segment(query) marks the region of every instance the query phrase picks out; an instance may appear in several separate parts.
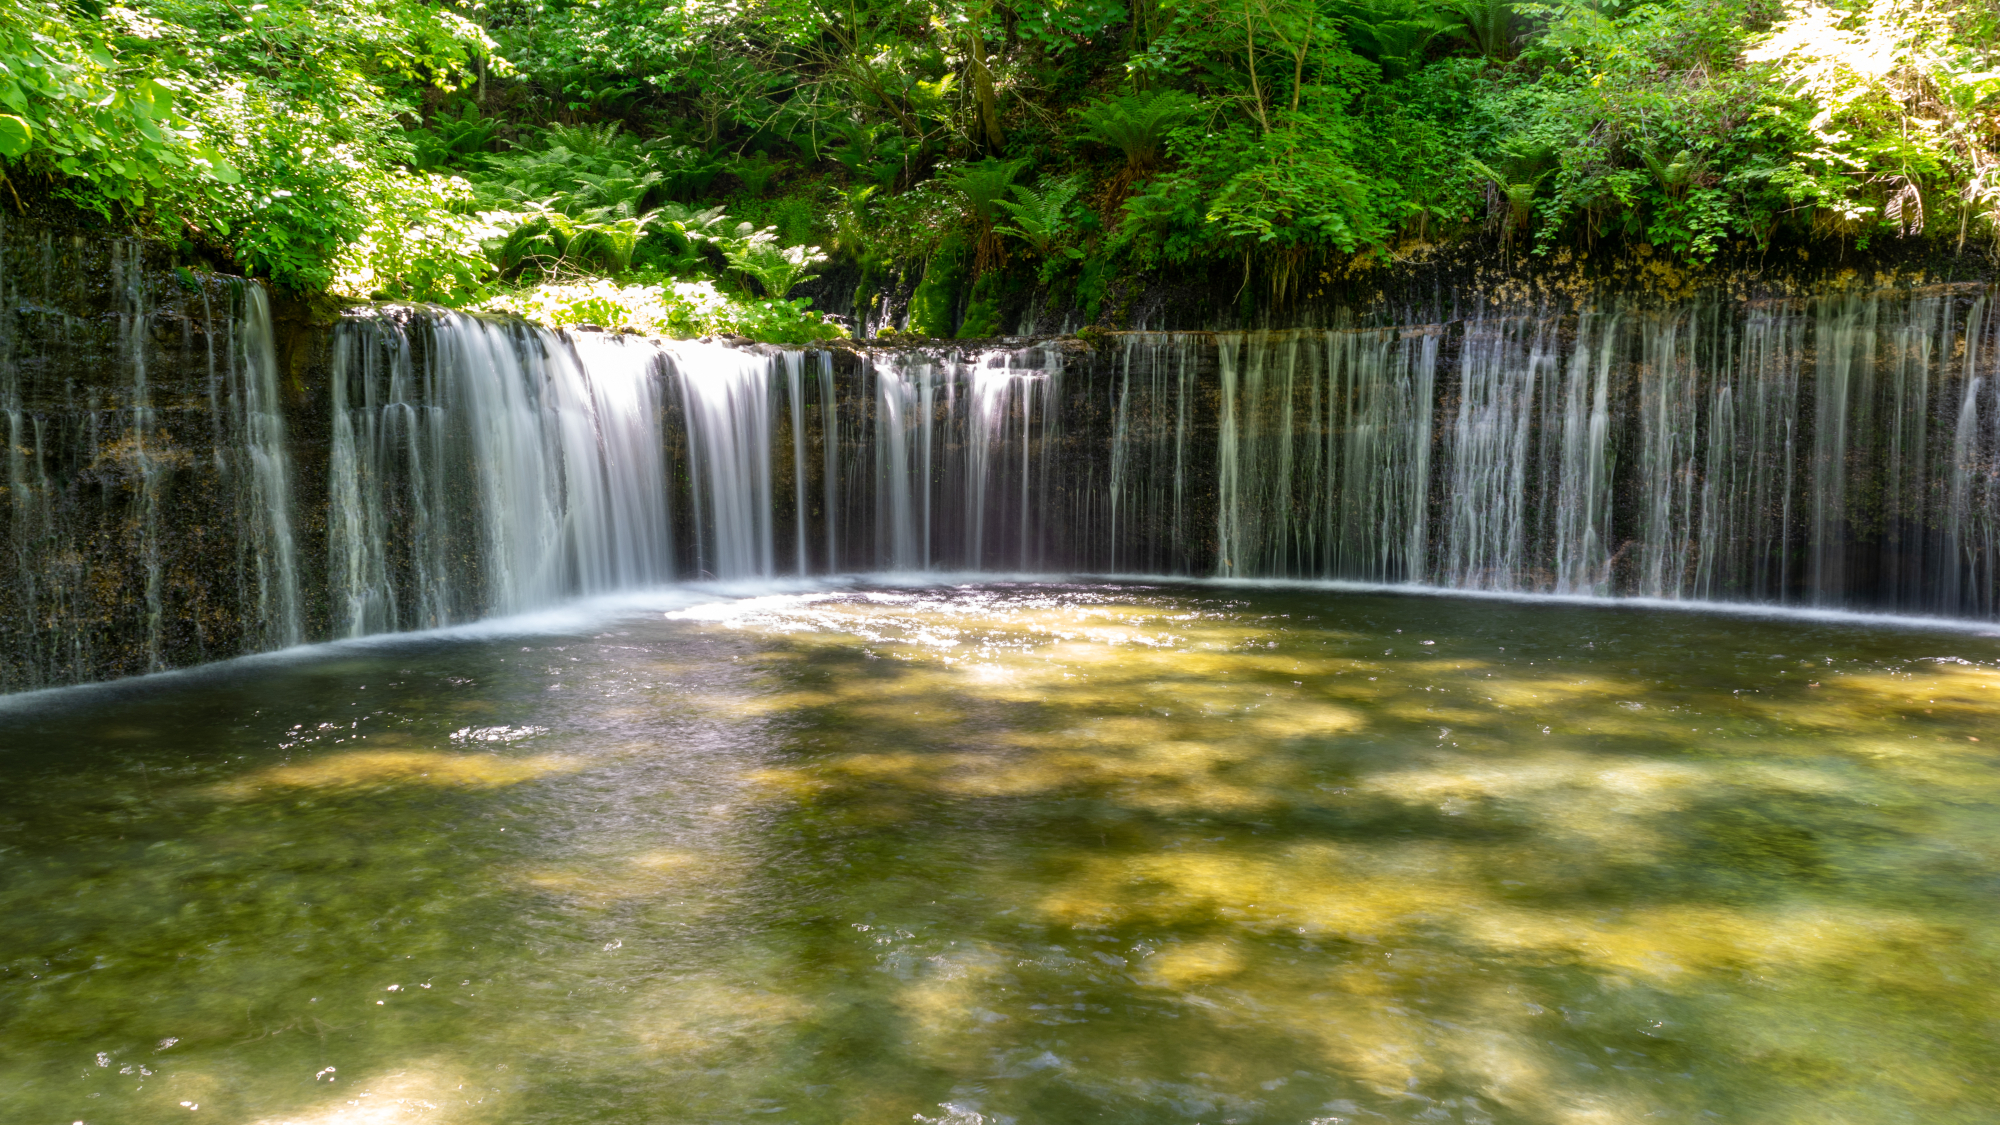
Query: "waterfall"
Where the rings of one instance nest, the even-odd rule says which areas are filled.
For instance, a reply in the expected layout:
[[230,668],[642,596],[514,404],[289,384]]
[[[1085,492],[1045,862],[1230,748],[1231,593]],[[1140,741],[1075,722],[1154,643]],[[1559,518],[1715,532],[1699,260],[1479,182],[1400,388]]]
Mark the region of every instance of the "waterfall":
[[876,567],[892,571],[910,571],[922,568],[927,559],[930,534],[931,453],[935,421],[931,408],[937,371],[928,358],[920,353],[912,357],[892,356],[874,365],[876,437],[875,442]]
[[20,371],[24,358],[11,318],[0,318],[0,416],[5,418],[4,478],[7,520],[8,571],[13,580],[0,588],[7,612],[0,615],[8,650],[0,655],[0,688],[34,687],[87,677],[91,664],[86,633],[65,625],[80,618],[79,596],[85,575],[80,567],[63,561],[80,557],[68,551],[58,514],[58,490],[51,477],[49,420],[30,408]]
[[166,467],[158,455],[163,441],[158,431],[149,376],[149,351],[145,338],[151,327],[148,290],[136,246],[122,242],[114,246],[112,262],[113,287],[120,304],[117,317],[119,345],[131,377],[127,423],[124,428],[129,437],[126,451],[132,470],[136,501],[131,519],[135,556],[141,569],[141,586],[144,610],[143,647],[145,671],[163,671],[165,618],[164,565],[161,548],[160,497]]
[[1815,332],[1815,387],[1814,441],[1811,465],[1808,586],[1811,600],[1818,605],[1840,605],[1846,586],[1849,482],[1851,476],[1849,431],[1866,427],[1871,401],[1869,381],[1873,373],[1878,300],[1853,296],[1822,300]]
[[[631,588],[672,577],[672,541],[661,432],[664,355],[654,346],[589,332],[564,337],[525,325],[437,311],[404,320],[380,313],[351,318],[337,330],[331,396],[328,523],[329,597],[336,636],[425,627],[547,606],[565,597]],[[741,434],[725,424],[718,430],[696,427],[710,484],[705,545],[725,566],[758,572],[769,568],[769,512],[730,501],[744,491],[728,473],[752,473],[769,433]],[[708,394],[691,393],[688,416],[707,420]],[[701,382],[725,398],[736,390],[720,378]]]
[[1528,454],[1538,385],[1551,382],[1555,358],[1552,321],[1546,317],[1519,317],[1467,324],[1461,355],[1459,406],[1453,423],[1444,584],[1467,588],[1512,589],[1527,582],[1527,506],[1533,474]]
[[966,385],[967,414],[952,427],[962,438],[965,450],[958,498],[967,530],[965,551],[958,564],[966,567],[1030,570],[1042,566],[1047,546],[1042,518],[1046,517],[1052,454],[1061,434],[1060,387],[1062,368],[1060,353],[1052,349],[1033,348],[1021,350],[999,349],[976,354],[950,371]]
[[1375,330],[1342,333],[1330,343],[1330,415],[1337,430],[1337,449],[1328,459],[1338,474],[1334,488],[1337,507],[1334,555],[1322,575],[1375,581],[1421,581],[1428,573],[1428,503],[1432,454],[1433,406],[1441,337],[1437,331]]
[[810,573],[808,558],[806,459],[806,442],[803,394],[803,353],[788,350],[783,357],[786,380],[786,395],[790,410],[790,433],[793,456],[792,461],[796,574],[803,575]]
[[[1472,314],[1343,310],[1319,327],[1223,332],[1140,332],[1003,346],[811,350],[646,340],[410,306],[352,310],[334,331],[324,377],[282,372],[269,298],[253,283],[174,284],[121,243],[107,250],[94,339],[48,295],[30,301],[1,259],[0,296],[26,311],[0,327],[0,687],[15,688],[140,672],[319,639],[444,625],[674,580],[864,571],[1025,571],[1332,579],[1516,592],[1718,600],[1992,617],[2000,610],[2000,322],[1984,284],[1747,299],[1719,293],[1676,302],[1478,302]],[[68,284],[47,256],[38,293]],[[92,373],[81,385],[49,377],[81,364]]]
[[240,287],[243,312],[220,375],[227,394],[230,435],[217,448],[230,450],[241,485],[237,490],[238,570],[243,587],[240,602],[254,607],[255,648],[274,649],[301,643],[306,636],[292,516],[292,464],[280,399],[278,372],[268,295],[259,284]]
[[[1609,592],[1610,533],[1614,463],[1611,450],[1610,376],[1620,325],[1618,318],[1587,312],[1577,317],[1576,340],[1572,347],[1559,400],[1545,400],[1542,413],[1544,442],[1556,447],[1547,460],[1555,465],[1553,480],[1545,473],[1542,495],[1552,497],[1551,516],[1545,523],[1552,546],[1551,589],[1560,594],[1603,594]],[[1554,380],[1545,380],[1543,386],[1553,392]]]
[[1190,533],[1189,450],[1201,340],[1196,334],[1134,333],[1127,337],[1118,357],[1116,401],[1107,484],[1105,566],[1115,573],[1172,573],[1186,570],[1178,547]]
[[0,322],[0,690],[17,690],[141,673],[296,644],[309,635],[294,516],[298,490],[267,294],[254,282],[188,282],[149,265],[143,243],[104,243],[97,278],[61,267],[51,252],[23,257],[0,227],[0,296],[9,312]]
[[[1638,494],[1635,498],[1638,518],[1635,591],[1645,596],[1679,598],[1689,593],[1691,552],[1697,518],[1695,498],[1702,376],[1713,367],[1714,343],[1703,332],[1709,326],[1697,307],[1651,318],[1640,326]],[[1712,430],[1717,419],[1708,419]]]
[[821,518],[824,527],[826,572],[836,572],[842,568],[839,537],[840,517],[838,485],[840,479],[838,454],[841,442],[832,357],[830,353],[821,351],[819,369],[819,411],[823,455],[822,472],[823,504]]
[[774,498],[772,491],[772,365],[767,356],[717,345],[684,343],[671,349],[685,406],[691,510],[694,527],[696,573],[714,577],[768,576],[775,573]]

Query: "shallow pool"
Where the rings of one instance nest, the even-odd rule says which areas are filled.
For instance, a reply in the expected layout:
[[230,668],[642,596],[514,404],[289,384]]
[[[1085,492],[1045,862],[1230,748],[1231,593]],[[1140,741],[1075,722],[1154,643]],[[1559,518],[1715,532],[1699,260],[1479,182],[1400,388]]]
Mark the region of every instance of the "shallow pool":
[[1970,632],[1638,608],[1218,585],[984,583],[662,599],[572,619],[318,650],[0,704],[0,1120],[10,1123],[911,1122],[1858,1122],[1993,1122],[2000,1101],[2000,638]]

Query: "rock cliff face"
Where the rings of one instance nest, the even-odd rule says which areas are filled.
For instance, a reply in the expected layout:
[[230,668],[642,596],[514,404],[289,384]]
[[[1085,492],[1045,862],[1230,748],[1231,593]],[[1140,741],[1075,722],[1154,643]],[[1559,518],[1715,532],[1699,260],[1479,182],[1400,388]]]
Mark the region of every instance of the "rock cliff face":
[[288,404],[296,416],[307,401],[303,386],[279,387],[268,310],[261,289],[234,279],[173,269],[158,249],[138,242],[89,238],[16,223],[0,223],[0,523],[0,688],[14,690],[147,672],[294,643],[303,635],[290,512],[311,475],[292,472],[304,449],[284,429]]
[[177,267],[157,248],[12,224],[0,237],[0,691],[112,678],[335,637],[434,626],[669,580],[884,570],[1066,571],[1340,579],[1504,591],[1713,599],[1991,617],[2000,612],[2000,319],[1986,260],[1943,256],[1840,264],[1796,258],[1691,276],[1638,255],[1533,266],[1460,248],[1401,263],[1300,278],[1270,327],[1247,329],[1202,280],[1121,295],[1132,320],[1180,329],[809,351],[626,339],[408,307],[276,308],[255,283]]

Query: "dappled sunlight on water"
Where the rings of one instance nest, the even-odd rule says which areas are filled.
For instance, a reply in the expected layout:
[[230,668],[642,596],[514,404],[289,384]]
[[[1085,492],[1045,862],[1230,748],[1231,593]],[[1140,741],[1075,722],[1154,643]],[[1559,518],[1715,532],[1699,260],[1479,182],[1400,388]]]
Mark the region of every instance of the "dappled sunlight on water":
[[0,1113],[8,1120],[153,1121],[198,1111],[238,1122],[937,1121],[1985,1122],[2000,1099],[2000,930],[1993,872],[2000,867],[2000,667],[1992,638],[1821,622],[1305,590],[993,583],[960,587],[841,589],[728,599],[557,636],[440,638],[161,685],[88,705],[55,700],[0,718],[7,872],[0,907],[14,934],[0,984]]
[[298,789],[331,789],[395,785],[484,788],[512,785],[581,765],[577,761],[545,756],[521,757],[401,750],[358,750],[319,756],[302,764],[275,766],[250,773],[213,787],[218,795],[240,798]]
[[315,1079],[324,1083],[328,1094],[321,1103],[262,1120],[255,1125],[436,1125],[493,1118],[492,1108],[480,1096],[466,1097],[467,1089],[462,1076],[425,1060],[395,1071],[342,1082],[338,1070],[329,1070]]

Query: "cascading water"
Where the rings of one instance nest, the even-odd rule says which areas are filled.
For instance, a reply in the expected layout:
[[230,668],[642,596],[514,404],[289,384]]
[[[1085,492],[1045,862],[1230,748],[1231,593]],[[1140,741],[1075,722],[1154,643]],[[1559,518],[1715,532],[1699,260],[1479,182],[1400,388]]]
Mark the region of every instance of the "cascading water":
[[1221,335],[1217,339],[1216,572],[1226,576],[1335,576],[1374,581],[1418,580],[1426,577],[1430,546],[1427,535],[1439,334],[1420,327],[1400,330],[1373,329]]
[[117,374],[83,400],[53,398],[25,336],[0,334],[6,687],[99,678],[328,637],[430,627],[683,578],[930,569],[1323,578],[1505,591],[1711,599],[1992,617],[2000,607],[2000,319],[1980,286],[1642,307],[1487,307],[1461,319],[1228,333],[1130,333],[1106,343],[822,352],[651,341],[424,309],[361,310],[336,329],[327,390],[281,380],[267,299],[256,285],[217,286],[192,313],[171,311],[138,269],[113,253],[107,353]]
[[691,519],[694,525],[695,573],[710,577],[770,576],[777,570],[774,534],[772,375],[770,358],[721,345],[678,345],[673,349],[680,391],[684,395]]
[[[366,315],[343,324],[337,337],[332,394],[328,543],[333,632],[342,635],[437,626],[489,614],[522,612],[568,597],[661,582],[674,576],[661,427],[660,353],[651,344],[586,332],[566,338],[527,325],[439,312],[406,324],[390,316]],[[742,553],[739,528],[731,522],[727,550]],[[703,464],[720,464],[704,449]]]
[[1218,334],[1137,333],[1071,360],[1057,347],[872,352],[841,377],[823,352],[814,387],[807,356],[679,347],[674,376],[688,397],[686,459],[703,571],[727,576],[792,570],[1049,569],[1414,581],[1456,588],[1860,606],[1932,613],[1991,613],[2000,470],[1996,468],[1995,328],[1982,292],[1937,292],[1628,309],[1498,309],[1449,323]]
[[962,392],[953,384],[951,421],[953,433],[962,434],[962,454],[946,461],[955,465],[956,484],[946,479],[965,528],[963,553],[953,563],[967,569],[1002,568],[1034,569],[1045,565],[1048,548],[1046,521],[1053,451],[1060,440],[1062,365],[1060,351],[1043,348],[979,352],[954,368],[965,384]]
[[1134,333],[1125,339],[1116,376],[1117,405],[1111,441],[1106,502],[1107,568],[1114,572],[1173,573],[1183,562],[1170,545],[1183,541],[1190,532],[1189,451],[1197,406],[1200,337],[1193,334]]
[[1383,580],[1416,579],[1456,588],[1631,594],[1989,615],[1994,611],[1996,436],[1995,335],[1984,291],[1866,294],[1738,306],[1706,301],[1663,310],[1518,313],[1443,326],[1459,353],[1455,380],[1436,370],[1437,349],[1409,350],[1435,330],[1350,329],[1218,337],[1217,572]]
[[163,441],[157,430],[144,337],[152,325],[141,265],[122,246],[114,250],[112,265],[114,287],[121,297],[118,319],[119,349],[126,357],[131,375],[128,433],[128,454],[135,479],[136,504],[132,517],[142,581],[144,613],[144,651],[146,671],[159,671],[166,666],[163,655],[165,619],[164,578],[159,511],[164,464],[159,454]]
[[102,262],[111,280],[95,307],[63,296],[64,279],[49,261],[0,270],[0,286],[11,314],[0,321],[0,671],[0,690],[39,687],[142,672],[300,643],[307,634],[293,514],[296,484],[286,435],[270,307],[262,287],[233,281],[162,290],[138,243],[111,243]]
[[215,446],[242,485],[237,489],[238,565],[241,604],[256,606],[252,645],[265,650],[300,644],[306,637],[292,513],[293,473],[283,417],[268,295],[261,286],[251,284],[241,287],[243,315],[238,330],[229,336],[219,372],[215,367],[212,335],[210,385],[223,387],[228,410],[218,409],[211,390],[212,416],[226,420],[230,432]]

